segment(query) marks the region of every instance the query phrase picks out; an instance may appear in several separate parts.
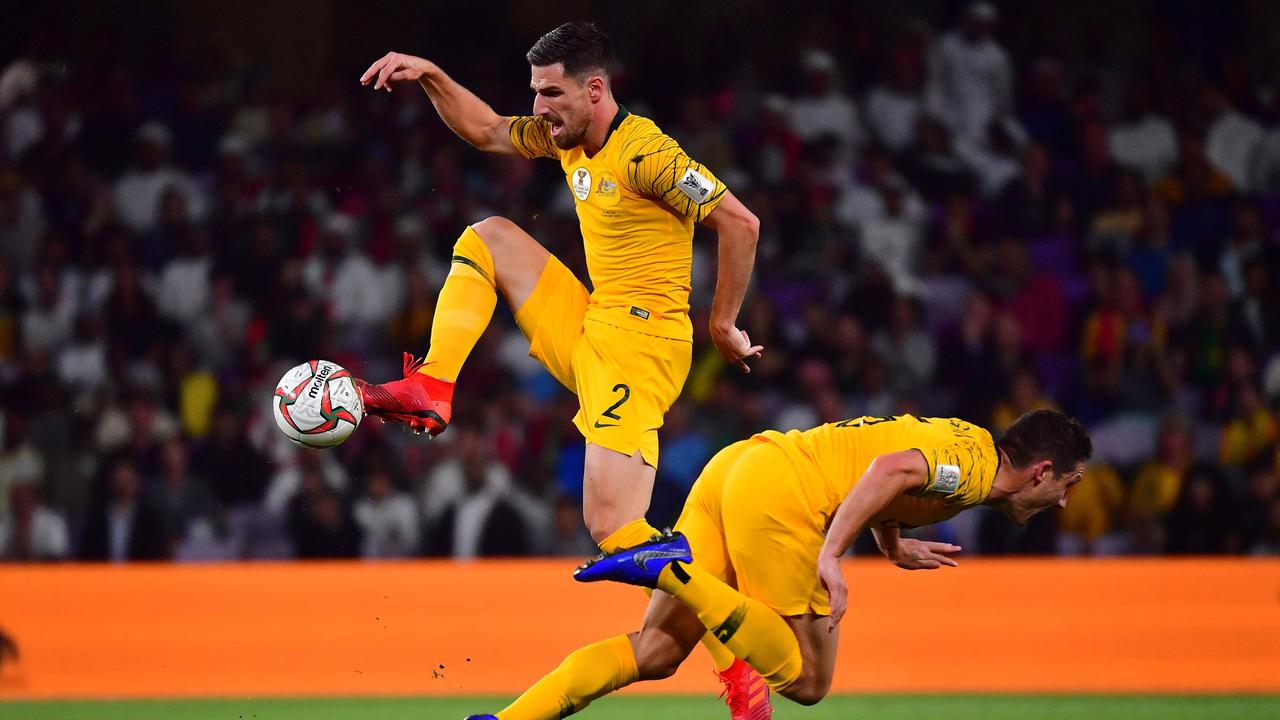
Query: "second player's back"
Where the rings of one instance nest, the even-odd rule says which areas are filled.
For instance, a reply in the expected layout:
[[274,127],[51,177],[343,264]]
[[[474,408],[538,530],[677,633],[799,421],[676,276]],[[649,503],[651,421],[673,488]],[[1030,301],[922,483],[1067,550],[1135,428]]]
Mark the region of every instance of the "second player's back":
[[[908,450],[919,450],[928,466],[928,484],[917,495],[931,511],[954,506],[959,509],[985,500],[999,463],[999,456],[990,433],[983,428],[955,418],[933,418],[899,415],[888,417],[863,416],[786,434],[771,432],[761,434],[782,446],[795,461],[811,469],[800,474],[811,499],[832,513],[878,456]],[[921,524],[926,507],[911,510],[911,525]],[[907,500],[906,505],[920,504]]]

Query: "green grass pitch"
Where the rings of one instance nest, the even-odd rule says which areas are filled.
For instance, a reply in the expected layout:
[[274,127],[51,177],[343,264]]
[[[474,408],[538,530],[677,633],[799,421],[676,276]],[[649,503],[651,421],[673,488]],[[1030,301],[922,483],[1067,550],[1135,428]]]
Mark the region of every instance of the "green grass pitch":
[[[1280,695],[1240,696],[1065,696],[945,695],[927,696],[883,695],[831,696],[818,705],[807,709],[779,699],[774,714],[778,720],[1257,720],[1280,718]],[[470,713],[492,712],[506,704],[503,698],[451,698],[343,699],[244,699],[168,701],[0,702],[0,718],[11,720],[319,720],[460,720]],[[577,716],[587,720],[641,720],[728,719],[727,710],[711,696],[632,696],[600,700]]]

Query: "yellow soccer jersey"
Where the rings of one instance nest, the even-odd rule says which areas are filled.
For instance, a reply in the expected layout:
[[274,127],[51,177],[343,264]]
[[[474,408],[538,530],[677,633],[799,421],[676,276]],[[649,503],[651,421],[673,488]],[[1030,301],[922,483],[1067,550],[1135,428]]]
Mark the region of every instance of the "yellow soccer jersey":
[[680,340],[691,340],[692,332],[688,318],[693,226],[716,208],[727,189],[708,169],[692,159],[650,120],[630,113],[620,106],[601,151],[588,158],[581,147],[561,151],[552,140],[547,122],[532,116],[511,117],[509,124],[510,139],[518,152],[530,159],[541,157],[559,159],[576,205],[593,290],[586,317],[640,332]]
[[824,425],[805,431],[776,432],[768,431],[759,435],[783,448],[799,470],[800,480],[811,503],[828,524],[850,490],[861,478],[873,460],[880,455],[911,449],[919,450],[928,464],[928,481],[925,486],[895,499],[872,523],[901,527],[917,527],[945,520],[965,509],[981,504],[989,495],[1001,459],[990,433],[983,428],[953,418],[919,418],[909,415],[890,417],[861,417]]

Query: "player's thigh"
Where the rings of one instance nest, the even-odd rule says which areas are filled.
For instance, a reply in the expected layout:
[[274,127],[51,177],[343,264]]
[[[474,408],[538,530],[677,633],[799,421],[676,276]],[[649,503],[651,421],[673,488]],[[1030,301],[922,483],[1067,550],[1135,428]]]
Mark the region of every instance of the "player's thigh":
[[555,378],[571,391],[578,392],[573,367],[573,354],[583,331],[583,322],[589,297],[587,289],[557,257],[547,254],[533,289],[522,303],[511,302],[517,324],[530,343],[530,355],[539,360]]
[[631,637],[641,680],[659,679],[671,676],[707,631],[691,609],[664,593],[655,590],[648,606],[641,631]]
[[687,377],[691,360],[691,343],[663,338],[622,329],[588,318],[573,353],[572,364],[580,408],[573,421],[588,442],[631,457],[639,449],[646,464],[656,468],[659,453],[658,432],[670,407],[679,396]]
[[828,619],[825,615],[807,614],[784,618],[798,640],[802,659],[802,671],[800,677],[787,688],[786,696],[804,704],[812,704],[824,697],[830,689],[835,668],[840,632],[839,626],[828,633]]
[[729,472],[722,494],[722,519],[730,561],[737,578],[739,590],[784,616],[799,616],[811,613],[829,614],[829,600],[816,575],[816,561],[825,539],[822,524],[802,489],[794,467],[779,448],[766,441],[756,441]]
[[549,252],[534,238],[512,221],[502,217],[493,216],[472,224],[471,228],[484,242],[493,260],[496,284],[512,308],[520,308],[534,291],[540,275],[550,256]]

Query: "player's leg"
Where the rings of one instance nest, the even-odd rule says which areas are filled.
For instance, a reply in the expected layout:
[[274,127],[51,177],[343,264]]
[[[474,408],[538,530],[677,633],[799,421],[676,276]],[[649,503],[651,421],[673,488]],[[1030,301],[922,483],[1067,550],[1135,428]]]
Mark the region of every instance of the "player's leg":
[[572,365],[581,409],[573,420],[587,441],[584,475],[584,521],[599,547],[609,553],[647,541],[658,532],[645,519],[653,489],[658,453],[657,434],[666,412],[681,392],[691,359],[691,344],[626,330],[588,319],[574,347]]
[[[695,562],[686,538],[651,543],[579,571],[578,580],[612,579],[641,584],[651,583],[691,608],[716,638],[760,673],[772,688],[790,697],[792,686],[804,676],[803,646],[786,617],[828,614],[825,596],[820,594],[814,570],[815,559],[822,542],[822,527],[794,476],[795,470],[783,454],[769,443],[757,442],[743,452],[730,470],[721,493],[720,511],[727,545],[739,591]],[[809,699],[816,690],[805,685],[806,692],[795,692],[799,699]]]
[[706,630],[689,609],[666,595],[655,593],[648,607],[641,630],[586,646],[572,653],[553,671],[544,677],[497,715],[500,720],[556,720],[580,711],[592,701],[637,681],[663,679],[672,676]]
[[450,272],[438,297],[428,352],[422,364],[411,362],[411,356],[406,356],[405,379],[376,386],[360,382],[367,410],[386,419],[406,423],[416,430],[437,434],[449,423],[454,384],[469,354],[491,320],[500,290],[514,309],[518,308],[531,296],[550,256],[546,250],[513,222],[499,217],[491,217],[466,228],[454,245]]
[[605,553],[644,543],[659,532],[645,520],[655,482],[656,470],[645,463],[639,450],[627,455],[593,443],[587,443],[583,483],[583,514],[585,523],[594,540]]
[[779,692],[786,697],[802,705],[813,705],[825,697],[830,688],[833,678],[840,633],[839,626],[828,633],[828,616],[813,613],[800,616],[784,618],[798,642],[802,663],[800,675]]
[[512,308],[520,308],[532,293],[550,255],[536,240],[513,222],[501,217],[491,217],[467,227],[454,245],[450,272],[439,294],[430,337],[430,344],[421,373],[451,383],[455,382],[466,359],[492,318],[499,290]]

